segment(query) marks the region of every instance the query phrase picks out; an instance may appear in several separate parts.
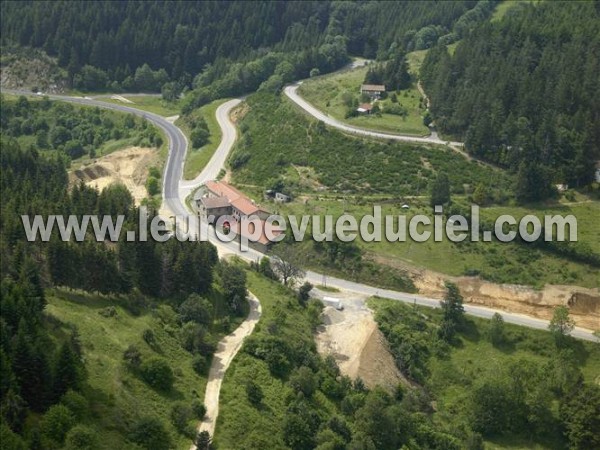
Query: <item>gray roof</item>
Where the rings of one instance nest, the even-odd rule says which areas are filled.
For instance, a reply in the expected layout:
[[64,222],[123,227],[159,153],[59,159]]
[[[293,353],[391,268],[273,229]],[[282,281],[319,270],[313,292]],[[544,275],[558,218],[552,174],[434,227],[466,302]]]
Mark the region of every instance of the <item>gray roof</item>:
[[377,91],[384,92],[385,90],[385,85],[366,84],[362,84],[364,85],[361,85],[361,91]]

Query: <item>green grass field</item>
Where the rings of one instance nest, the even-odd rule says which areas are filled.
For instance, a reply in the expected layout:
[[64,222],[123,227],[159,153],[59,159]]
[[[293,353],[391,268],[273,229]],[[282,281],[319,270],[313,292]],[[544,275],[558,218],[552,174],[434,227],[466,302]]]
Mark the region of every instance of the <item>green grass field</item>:
[[[382,264],[388,264],[394,267],[402,267],[404,262],[413,267],[422,267],[451,276],[460,276],[476,270],[486,279],[497,282],[529,285],[542,288],[544,284],[572,284],[590,288],[597,287],[600,271],[596,268],[516,243],[486,242],[473,242],[453,243],[444,236],[442,242],[436,242],[432,239],[421,243],[412,241],[408,236],[406,242],[388,242],[383,235],[382,242],[366,242],[359,239],[355,241],[367,256]],[[267,208],[285,215],[332,215],[336,218],[347,212],[360,220],[365,214],[372,214],[372,205],[381,204],[383,215],[406,215],[407,224],[415,214],[423,214],[434,220],[427,198],[406,199],[411,209],[405,210],[400,208],[404,202],[382,203],[373,198],[366,199],[349,196],[328,197],[323,195],[305,196],[302,200]],[[597,221],[600,205],[597,201],[568,206],[551,207],[532,212],[541,215],[548,214],[572,214],[577,217],[579,239],[590,244],[596,252],[600,251],[598,244],[600,239]],[[491,207],[481,209],[481,217],[492,221],[502,214],[513,214],[517,220],[524,215],[532,213],[530,209],[519,207]],[[312,253],[312,244],[303,242],[303,248]],[[310,258],[312,264],[318,263],[319,258]],[[314,269],[324,269],[317,264]]]
[[428,51],[427,49],[425,50],[420,50],[411,52],[406,55],[406,59],[408,63],[409,67],[409,72],[415,79],[419,77],[420,69]]
[[[207,376],[199,376],[192,368],[193,355],[181,347],[178,324],[162,321],[153,309],[143,309],[141,315],[134,315],[125,308],[126,298],[99,297],[89,294],[54,289],[48,293],[47,314],[58,320],[56,334],[67,327],[76,326],[80,336],[87,375],[86,385],[83,392],[90,401],[91,417],[87,424],[95,428],[99,435],[102,449],[130,449],[132,444],[126,441],[128,428],[138,417],[148,415],[160,418],[169,431],[175,448],[188,449],[192,441],[176,431],[170,420],[171,407],[178,401],[190,405],[195,401],[203,401]],[[131,344],[137,345],[142,354],[142,360],[151,357],[158,357],[166,360],[175,373],[175,381],[172,391],[165,393],[154,390],[126,367],[123,360],[123,352]],[[156,345],[149,346],[142,337],[144,331],[149,329],[154,333]],[[101,314],[107,308],[114,308],[117,312],[112,318]],[[232,330],[241,323],[239,318],[231,321]],[[219,311],[218,300],[212,300]]]
[[171,102],[164,101],[160,96],[142,95],[134,95],[136,96],[124,97],[134,103],[126,103],[119,100],[110,98],[110,96],[98,98],[99,100],[131,107],[150,112],[167,117],[180,114],[179,101]]
[[[345,119],[346,107],[343,102],[342,93],[349,92],[358,98],[361,86],[368,68],[361,67],[353,70],[348,70],[333,74],[314,78],[303,82],[298,91],[300,95],[319,109],[337,119],[354,126],[394,133],[420,136],[429,134],[428,128],[423,125],[422,115],[424,111],[420,107],[421,96],[415,86],[398,92],[398,103],[408,110],[408,115],[404,118],[400,116],[383,113],[380,118],[375,115],[359,116]],[[383,100],[377,103],[384,108],[391,100]]]
[[490,20],[492,22],[501,20],[506,14],[510,9],[522,3],[536,3],[541,0],[504,0],[498,4]]
[[[188,148],[184,169],[184,179],[192,179],[198,175],[210,160],[221,141],[221,130],[216,119],[216,109],[228,99],[219,99],[201,107],[192,113],[194,115],[199,115],[203,117],[207,123],[210,135],[208,143],[201,148],[197,149]],[[179,119],[176,123],[182,130],[188,139],[191,131],[187,125],[183,120]]]

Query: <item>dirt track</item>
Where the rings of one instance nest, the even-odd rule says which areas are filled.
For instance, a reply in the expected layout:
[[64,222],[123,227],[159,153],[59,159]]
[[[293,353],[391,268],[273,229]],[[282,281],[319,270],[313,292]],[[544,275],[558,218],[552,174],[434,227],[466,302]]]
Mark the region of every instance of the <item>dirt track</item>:
[[[248,298],[250,306],[250,310],[249,314],[242,324],[232,333],[225,337],[219,342],[217,350],[214,354],[211,365],[205,392],[204,403],[207,409],[206,417],[198,426],[198,432],[207,431],[213,436],[219,411],[219,398],[222,381],[231,362],[242,346],[244,339],[251,334],[261,315],[261,306],[258,298],[249,292]],[[196,447],[194,443],[189,450],[195,450]]]

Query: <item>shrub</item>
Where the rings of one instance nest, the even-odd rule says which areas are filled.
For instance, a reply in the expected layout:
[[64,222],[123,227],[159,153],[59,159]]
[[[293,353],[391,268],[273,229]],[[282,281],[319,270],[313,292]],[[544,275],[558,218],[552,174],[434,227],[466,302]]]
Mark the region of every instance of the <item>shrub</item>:
[[200,127],[196,127],[190,134],[190,138],[192,145],[192,147],[198,149],[205,145],[208,141],[209,136],[209,132],[205,129]]
[[149,176],[146,182],[146,187],[148,194],[148,195],[152,196],[157,195],[160,191],[160,187],[157,178],[150,176]]
[[144,381],[154,388],[165,391],[167,391],[171,389],[174,382],[174,377],[172,369],[164,359],[158,358],[152,358],[141,364],[141,374]]
[[149,450],[168,450],[171,446],[171,438],[164,424],[158,418],[152,417],[141,417],[133,426],[129,434],[129,439],[133,442]]
[[297,391],[303,393],[305,397],[310,398],[314,393],[317,387],[315,377],[312,371],[307,367],[300,367],[297,371],[290,376],[289,384]]
[[195,372],[199,375],[201,376],[206,374],[209,368],[209,363],[207,357],[206,357],[202,355],[195,355],[192,361],[192,367]]
[[187,435],[189,431],[189,423],[192,419],[194,415],[192,408],[186,404],[182,402],[178,402],[173,405],[171,410],[170,415],[171,422],[176,429],[181,433]]
[[45,436],[58,443],[63,443],[63,442],[68,431],[72,428],[75,423],[75,418],[71,411],[66,406],[61,404],[57,404],[50,407],[42,419],[42,429]]
[[192,410],[195,416],[198,420],[203,420],[206,414],[206,408],[204,404],[197,400],[192,401]]
[[94,449],[98,448],[98,436],[95,430],[87,426],[79,424],[74,427],[67,433],[65,449],[68,450],[77,450]]
[[248,400],[252,405],[256,406],[260,405],[264,397],[263,391],[259,385],[252,380],[249,380],[246,385],[246,392]]
[[114,317],[118,315],[116,308],[113,306],[109,306],[99,311],[99,314],[105,317]]
[[142,337],[145,342],[150,346],[152,346],[156,344],[156,338],[154,332],[150,329],[145,329],[142,334]]
[[213,306],[208,300],[203,298],[196,294],[191,294],[179,307],[178,311],[179,313],[179,319],[182,324],[191,321],[200,324],[210,324],[213,311]]
[[141,354],[136,345],[131,345],[124,351],[123,358],[129,368],[138,368],[141,363]]
[[75,417],[79,420],[83,419],[87,415],[89,408],[89,403],[85,397],[79,393],[72,390],[68,390],[61,399],[61,403],[67,407],[71,411]]

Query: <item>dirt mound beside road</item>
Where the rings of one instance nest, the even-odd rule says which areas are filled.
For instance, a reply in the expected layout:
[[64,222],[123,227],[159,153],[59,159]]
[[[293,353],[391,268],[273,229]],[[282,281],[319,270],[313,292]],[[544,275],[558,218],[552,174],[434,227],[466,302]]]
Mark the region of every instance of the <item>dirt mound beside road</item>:
[[430,297],[442,299],[445,294],[444,282],[448,280],[457,284],[466,302],[477,304],[496,309],[519,313],[548,320],[552,318],[554,307],[561,305],[568,306],[572,317],[578,326],[593,330],[600,329],[600,288],[590,289],[576,286],[548,285],[539,290],[527,286],[507,284],[499,284],[486,281],[476,277],[452,277],[429,270],[412,267],[400,260],[378,256],[372,256],[377,262],[408,271],[420,294]]
[[326,307],[323,311],[323,325],[319,327],[316,337],[317,349],[322,356],[332,355],[336,361],[342,374],[354,379],[360,377],[368,388],[381,386],[389,390],[393,389],[401,382],[406,382],[396,366],[385,339],[379,330],[372,313],[364,303],[366,299],[346,296],[341,293],[336,293],[336,298],[341,298],[345,310],[339,311],[331,307]]
[[158,164],[159,158],[157,150],[153,148],[131,147],[126,149],[114,152],[96,159],[91,163],[74,170],[69,175],[71,184],[82,181],[87,185],[101,190],[112,183],[120,183],[126,186],[131,193],[138,206],[147,195],[145,185],[150,167]]

